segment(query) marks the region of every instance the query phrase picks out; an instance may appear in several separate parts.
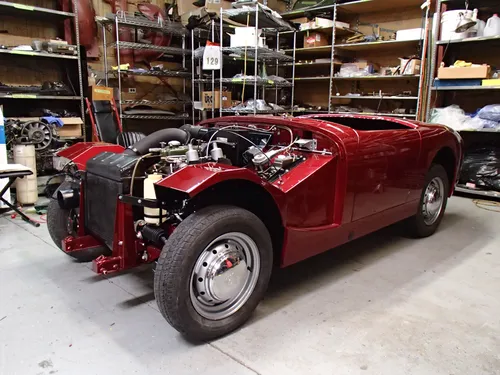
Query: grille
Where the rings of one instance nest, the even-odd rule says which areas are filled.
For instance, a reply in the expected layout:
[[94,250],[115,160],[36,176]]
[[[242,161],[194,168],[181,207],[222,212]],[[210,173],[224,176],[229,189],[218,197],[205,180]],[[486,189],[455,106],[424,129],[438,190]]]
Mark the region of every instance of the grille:
[[108,247],[112,249],[116,211],[117,200],[117,196],[122,193],[123,188],[121,183],[105,178],[87,172],[86,177],[85,200],[85,217],[86,228],[89,232],[103,240]]

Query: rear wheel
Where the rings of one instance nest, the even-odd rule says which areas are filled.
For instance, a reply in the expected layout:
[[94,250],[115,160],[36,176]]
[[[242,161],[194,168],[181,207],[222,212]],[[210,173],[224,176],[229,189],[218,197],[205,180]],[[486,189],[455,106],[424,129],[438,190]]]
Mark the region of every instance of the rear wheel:
[[409,220],[409,227],[411,234],[415,237],[426,237],[432,235],[437,229],[443,217],[447,204],[449,188],[449,182],[447,173],[443,166],[438,164],[433,164],[427,174],[424,186],[418,208],[417,214]]
[[[48,205],[47,214],[47,225],[50,236],[56,245],[62,250],[62,241],[67,237],[71,235],[76,235],[76,226],[77,214],[74,210],[62,209],[56,200],[52,199]],[[105,253],[105,249],[100,247],[101,248],[94,248],[71,253],[66,253],[78,261],[83,262],[89,262]]]
[[194,340],[210,340],[233,331],[247,320],[263,297],[270,278],[273,260],[271,239],[266,227],[255,215],[241,208],[230,206],[210,206],[194,213],[181,223],[172,234],[163,249],[155,271],[154,289],[159,309],[168,322],[181,333]]

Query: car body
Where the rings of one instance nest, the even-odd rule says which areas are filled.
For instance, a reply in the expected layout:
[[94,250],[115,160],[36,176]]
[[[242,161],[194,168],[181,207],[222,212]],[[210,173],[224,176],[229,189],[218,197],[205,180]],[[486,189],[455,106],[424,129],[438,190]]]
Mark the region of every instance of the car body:
[[[165,163],[178,163],[153,180],[154,198],[150,199],[142,192],[136,196],[131,194],[126,181],[137,181],[136,173],[148,159],[134,152],[134,146],[127,150],[115,145],[79,143],[58,154],[75,162],[82,179],[66,181],[56,193],[61,210],[79,210],[68,218],[74,230],[63,239],[62,250],[78,258],[79,253],[93,260],[93,269],[99,273],[115,272],[141,264],[158,260],[162,270],[171,266],[173,259],[163,265],[162,258],[178,250],[164,250],[169,246],[179,249],[182,239],[172,240],[180,228],[189,225],[202,231],[204,222],[196,216],[211,206],[236,208],[248,212],[261,223],[270,242],[271,264],[285,267],[402,220],[416,218],[420,220],[414,228],[419,236],[431,235],[436,229],[446,207],[446,198],[452,194],[462,159],[462,141],[457,133],[444,126],[377,116],[343,115],[312,115],[292,118],[240,116],[211,119],[198,124],[191,133],[200,134],[200,129],[206,132],[203,137],[190,139],[198,143],[198,161],[191,157],[194,147],[175,144],[148,149],[164,154],[144,175],[144,182],[161,167],[166,171]],[[204,264],[219,266],[205,286],[212,294],[229,295],[241,293],[237,291],[228,291],[233,284],[259,284],[262,276],[250,282],[249,276],[232,274],[222,283],[214,280],[228,270],[219,262],[249,264],[246,256],[258,258],[262,268],[263,260],[246,236],[255,229],[250,228],[226,243],[234,247],[232,255],[224,259],[205,259]],[[206,340],[233,330],[234,323],[222,323],[216,332],[198,327],[191,332],[183,322],[173,326],[186,334]],[[215,309],[205,301],[197,310],[194,294],[199,292],[200,286],[193,287],[190,293],[196,311],[206,320],[225,321],[224,314],[211,315]],[[188,159],[181,155],[182,162],[164,152],[177,152],[180,146]],[[146,210],[155,210],[158,215],[143,224]],[[205,271],[192,264],[195,256],[185,270],[197,270],[195,276]],[[176,313],[161,311],[171,323]],[[161,283],[172,288],[174,281],[162,279]],[[243,308],[233,306],[232,312],[236,317]],[[215,216],[208,212],[203,221]],[[53,228],[61,222],[53,219]],[[240,323],[249,317],[245,314]],[[111,152],[100,154],[108,148]],[[56,241],[62,237],[52,236]],[[218,306],[224,305],[222,298]]]

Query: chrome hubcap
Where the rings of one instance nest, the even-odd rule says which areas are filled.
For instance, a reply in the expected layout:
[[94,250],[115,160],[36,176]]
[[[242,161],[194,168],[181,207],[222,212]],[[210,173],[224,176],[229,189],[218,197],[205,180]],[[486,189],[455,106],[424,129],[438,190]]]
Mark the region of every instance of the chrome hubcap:
[[424,197],[423,202],[422,210],[424,221],[426,225],[433,225],[436,221],[440,215],[442,210],[444,199],[443,194],[445,194],[443,181],[440,177],[436,177],[431,180],[427,186]]
[[238,232],[231,232],[218,237],[208,245],[198,258],[193,269],[191,276],[190,298],[193,306],[200,315],[208,319],[215,320],[223,319],[231,315],[244,305],[251,295],[258,280],[260,269],[260,255],[256,244],[248,235]]

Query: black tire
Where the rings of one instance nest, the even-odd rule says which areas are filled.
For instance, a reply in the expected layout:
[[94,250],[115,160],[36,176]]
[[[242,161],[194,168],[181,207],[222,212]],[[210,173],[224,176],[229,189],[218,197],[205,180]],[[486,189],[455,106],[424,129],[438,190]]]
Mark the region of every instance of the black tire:
[[[435,233],[441,222],[443,216],[445,212],[450,188],[450,182],[446,171],[442,165],[438,164],[432,164],[426,176],[424,185],[418,207],[417,214],[408,220],[408,227],[409,233],[412,237],[419,238],[427,237]],[[442,207],[438,217],[431,225],[426,224],[423,211],[423,207],[426,190],[431,181],[436,178],[441,179],[443,183],[443,189],[444,191],[442,195],[443,199]]]
[[[158,306],[165,319],[177,330],[191,340],[196,341],[204,341],[213,339],[231,332],[247,321],[265,294],[271,273],[273,260],[272,243],[268,230],[259,218],[249,211],[237,207],[217,205],[204,208],[192,214],[179,224],[166,243],[158,260],[154,280],[154,291]],[[196,311],[190,299],[190,278],[195,264],[199,256],[212,241],[221,235],[229,232],[240,232],[250,236],[257,246],[260,257],[260,272],[254,289],[246,303],[228,317],[218,320],[213,320],[205,318]]]
[[[63,239],[70,235],[74,235],[75,233],[68,223],[71,214],[70,210],[62,209],[60,207],[57,200],[52,199],[48,205],[47,214],[47,225],[49,233],[52,239],[57,246],[62,252],[62,243]],[[88,262],[100,256],[109,253],[109,251],[103,247],[99,248],[92,248],[92,249],[75,252],[65,254],[69,255],[79,262]]]

